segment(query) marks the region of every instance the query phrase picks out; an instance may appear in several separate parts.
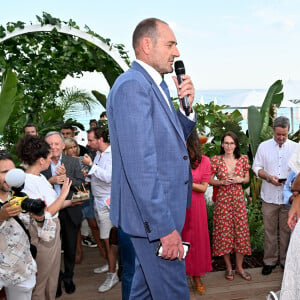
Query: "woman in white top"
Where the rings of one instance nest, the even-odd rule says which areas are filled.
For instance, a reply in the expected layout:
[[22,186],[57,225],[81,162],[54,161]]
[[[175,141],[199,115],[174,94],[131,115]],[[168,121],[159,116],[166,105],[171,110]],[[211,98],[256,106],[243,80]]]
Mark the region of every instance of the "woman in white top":
[[65,179],[58,198],[52,186],[40,172],[48,168],[51,161],[50,147],[43,137],[37,136],[26,135],[19,140],[16,148],[17,154],[20,160],[27,164],[25,184],[23,191],[31,198],[44,200],[46,204],[46,221],[50,226],[56,226],[55,235],[54,239],[47,242],[40,239],[39,232],[33,228],[30,228],[31,240],[33,244],[37,247],[37,255],[36,259],[37,265],[37,271],[36,286],[33,292],[32,300],[53,300],[55,299],[60,267],[61,253],[60,224],[58,218],[58,211],[61,209],[71,205],[71,200],[65,200],[69,192],[71,183],[67,177]]

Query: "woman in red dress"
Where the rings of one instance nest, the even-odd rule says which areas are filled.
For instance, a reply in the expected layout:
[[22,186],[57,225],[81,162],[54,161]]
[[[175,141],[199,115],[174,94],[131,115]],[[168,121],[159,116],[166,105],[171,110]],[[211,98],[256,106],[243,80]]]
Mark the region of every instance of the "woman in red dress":
[[211,160],[211,171],[210,184],[219,187],[214,208],[213,227],[213,247],[212,256],[223,256],[226,264],[225,278],[229,280],[234,280],[234,274],[230,259],[230,254],[236,252],[236,263],[235,274],[239,275],[246,280],[251,280],[251,276],[248,272],[244,271],[242,266],[244,255],[251,255],[250,237],[244,195],[242,185],[249,181],[249,170],[250,166],[246,155],[241,155],[237,137],[234,133],[229,131],[222,137],[221,144],[221,155],[212,157]]
[[187,146],[191,163],[193,182],[193,186],[191,207],[187,210],[186,215],[185,224],[182,233],[182,240],[186,242],[190,242],[191,246],[189,251],[185,259],[186,270],[186,274],[192,277],[194,286],[197,292],[201,294],[205,294],[205,287],[201,281],[201,277],[212,270],[211,261],[211,253],[207,219],[206,204],[204,194],[207,188],[210,176],[210,161],[208,157],[202,155],[201,146],[197,133],[194,130],[187,141]]

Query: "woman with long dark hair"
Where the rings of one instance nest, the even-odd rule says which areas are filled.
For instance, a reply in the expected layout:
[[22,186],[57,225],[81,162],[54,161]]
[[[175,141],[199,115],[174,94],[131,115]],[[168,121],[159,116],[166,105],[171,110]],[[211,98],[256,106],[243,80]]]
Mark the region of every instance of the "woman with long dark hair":
[[210,176],[210,162],[209,158],[203,155],[199,138],[195,130],[194,130],[187,141],[187,146],[192,170],[193,184],[191,207],[187,210],[185,222],[182,232],[182,240],[186,242],[190,242],[191,246],[189,251],[185,260],[186,270],[186,274],[193,278],[193,285],[195,289],[200,295],[204,294],[206,289],[201,280],[201,277],[212,270],[211,261],[211,253],[207,219],[206,204],[204,194],[207,188]]
[[224,134],[221,141],[221,148],[220,155],[211,158],[211,171],[210,184],[219,187],[215,204],[213,222],[213,245],[212,256],[223,256],[226,264],[225,278],[232,281],[234,278],[230,257],[230,253],[236,252],[236,261],[235,274],[239,275],[246,280],[251,280],[251,276],[248,272],[244,271],[242,266],[244,255],[251,255],[250,237],[244,195],[242,185],[249,181],[249,170],[250,166],[248,162],[248,157],[241,154],[237,136],[233,132],[229,131]]

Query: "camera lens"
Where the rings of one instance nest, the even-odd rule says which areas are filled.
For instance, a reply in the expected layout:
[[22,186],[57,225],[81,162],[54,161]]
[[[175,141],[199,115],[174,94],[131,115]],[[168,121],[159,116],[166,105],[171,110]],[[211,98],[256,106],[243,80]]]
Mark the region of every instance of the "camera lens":
[[44,201],[38,199],[34,199],[26,198],[21,204],[22,211],[23,210],[27,212],[30,212],[38,216],[40,216],[44,214],[44,211],[45,205]]

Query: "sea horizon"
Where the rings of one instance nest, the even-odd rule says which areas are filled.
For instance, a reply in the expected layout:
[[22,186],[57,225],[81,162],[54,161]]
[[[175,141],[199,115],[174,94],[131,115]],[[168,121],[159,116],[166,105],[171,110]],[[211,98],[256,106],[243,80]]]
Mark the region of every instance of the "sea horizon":
[[[265,89],[207,89],[205,90],[196,90],[194,104],[197,103],[207,104],[213,101],[219,105],[227,105],[231,107],[224,111],[232,111],[232,109],[239,108],[242,114],[244,119],[241,123],[243,130],[246,131],[248,126],[247,121],[247,110],[248,106],[253,105],[260,107],[265,97],[267,90]],[[283,115],[289,118],[292,124],[291,129],[294,132],[299,129],[300,117],[300,111],[298,105],[293,104],[285,99],[282,104],[280,109],[278,111],[278,116]],[[79,108],[77,114],[67,114],[65,119],[72,118],[83,124],[86,130],[89,129],[89,120],[94,119],[98,120],[100,115],[105,109],[99,104],[92,107],[91,113],[83,112],[81,108]],[[173,97],[176,95],[176,91],[172,90],[170,92]]]

